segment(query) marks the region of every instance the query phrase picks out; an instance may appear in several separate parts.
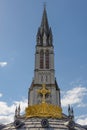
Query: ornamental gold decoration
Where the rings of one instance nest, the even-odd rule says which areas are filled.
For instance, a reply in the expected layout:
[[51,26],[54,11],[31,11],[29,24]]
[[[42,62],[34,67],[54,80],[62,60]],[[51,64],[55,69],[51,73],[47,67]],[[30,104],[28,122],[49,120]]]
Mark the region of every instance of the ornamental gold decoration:
[[47,117],[58,118],[62,118],[62,109],[58,106],[50,104],[44,103],[42,103],[38,105],[28,106],[26,109],[26,117],[29,117],[27,118],[32,117]]
[[25,111],[25,114],[26,118],[35,117],[47,117],[58,118],[62,118],[62,111],[61,107],[60,107],[56,105],[46,103],[45,96],[46,94],[51,93],[50,90],[46,89],[46,85],[43,85],[43,88],[39,90],[38,89],[38,93],[42,94],[43,95],[42,99],[42,103],[30,106],[27,107]]
[[45,97],[45,95],[51,93],[50,90],[46,89],[46,85],[44,83],[42,86],[43,88],[37,91],[38,93],[42,94],[43,98],[42,96],[42,103],[45,103],[46,102]]

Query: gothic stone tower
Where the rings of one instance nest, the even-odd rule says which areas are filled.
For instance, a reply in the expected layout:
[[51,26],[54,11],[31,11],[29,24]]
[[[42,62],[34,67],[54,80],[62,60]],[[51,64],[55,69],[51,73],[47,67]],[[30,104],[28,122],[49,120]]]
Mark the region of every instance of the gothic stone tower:
[[46,102],[49,103],[57,105],[61,107],[60,98],[60,90],[56,81],[55,77],[54,60],[54,52],[53,39],[51,27],[49,27],[47,16],[46,10],[45,7],[44,8],[41,24],[39,28],[38,27],[37,37],[36,35],[36,40],[37,44],[36,44],[35,61],[35,66],[34,75],[34,79],[31,86],[29,90],[29,96],[28,100],[29,105],[37,104],[41,102],[41,98],[42,98],[40,94],[36,93],[38,92],[36,91],[42,87],[42,84],[46,84],[46,88],[48,88],[51,92],[51,94],[47,94],[46,97]]
[[60,97],[60,90],[58,86],[57,82],[55,78],[54,59],[54,53],[53,38],[51,29],[49,26],[47,16],[46,9],[44,6],[44,9],[41,24],[38,30],[36,38],[36,46],[35,57],[35,61],[34,78],[31,85],[29,89],[28,96],[28,105],[26,109],[25,108],[25,113],[24,115],[20,115],[20,105],[15,111],[15,115],[14,122],[4,126],[0,126],[0,130],[86,130],[80,125],[75,123],[74,120],[74,114],[73,110],[69,105],[68,110],[68,116],[63,113],[62,111]]

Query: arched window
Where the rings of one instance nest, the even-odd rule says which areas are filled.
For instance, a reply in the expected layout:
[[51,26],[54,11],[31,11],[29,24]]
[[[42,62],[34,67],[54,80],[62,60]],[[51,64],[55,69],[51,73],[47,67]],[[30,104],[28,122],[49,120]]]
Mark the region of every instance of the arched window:
[[49,69],[49,51],[47,50],[45,54],[45,63],[46,69]]
[[44,67],[44,54],[43,50],[41,50],[40,55],[40,68],[43,69]]

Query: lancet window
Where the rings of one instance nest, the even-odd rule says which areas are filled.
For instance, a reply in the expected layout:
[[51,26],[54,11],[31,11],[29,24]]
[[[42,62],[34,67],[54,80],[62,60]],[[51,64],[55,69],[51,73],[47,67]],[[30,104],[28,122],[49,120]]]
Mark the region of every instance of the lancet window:
[[43,50],[41,50],[40,55],[40,69],[43,69],[44,67],[44,54]]
[[49,69],[49,51],[47,50],[45,54],[45,63],[46,69]]

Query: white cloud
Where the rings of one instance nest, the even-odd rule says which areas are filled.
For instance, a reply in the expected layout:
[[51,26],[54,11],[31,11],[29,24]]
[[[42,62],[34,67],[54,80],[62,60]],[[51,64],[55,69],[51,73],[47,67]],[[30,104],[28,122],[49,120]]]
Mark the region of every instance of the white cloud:
[[[75,87],[70,90],[69,90],[66,92],[64,92],[62,93],[63,97],[61,101],[63,107],[67,107],[69,103],[71,105],[76,105],[78,107],[87,107],[87,103],[85,103],[83,102],[84,98],[85,95],[86,97],[87,93],[87,88],[85,87],[78,86],[80,87]],[[87,125],[87,113],[86,115],[82,115],[77,117],[75,117],[76,123],[80,124],[81,125]]]
[[74,104],[80,105],[78,106],[81,107],[81,104],[84,105],[82,102],[85,95],[87,95],[87,88],[83,87],[79,86],[81,87],[76,87],[71,90],[69,90],[66,92],[65,92],[63,97],[61,101],[63,107],[67,107],[68,105],[69,104],[75,105]]
[[79,107],[87,107],[87,103],[85,103],[85,104],[81,102],[81,103],[76,106]]
[[78,119],[77,122],[78,123],[82,125],[87,125],[87,118],[83,119]]
[[0,97],[2,97],[2,93],[0,93]]
[[22,101],[14,101],[12,105],[8,106],[9,105],[5,102],[0,101],[0,123],[4,124],[2,123],[6,124],[12,122],[14,118],[15,110],[16,106],[19,106],[19,103],[21,108],[21,113],[23,113],[27,105],[27,100],[26,99]]
[[0,67],[4,67],[9,63],[6,62],[0,62]]
[[0,116],[0,124],[7,124],[13,121],[14,120],[14,116],[15,115],[11,114],[8,116]]
[[76,122],[79,124],[83,125],[87,125],[87,115],[82,115],[78,117],[77,116]]

